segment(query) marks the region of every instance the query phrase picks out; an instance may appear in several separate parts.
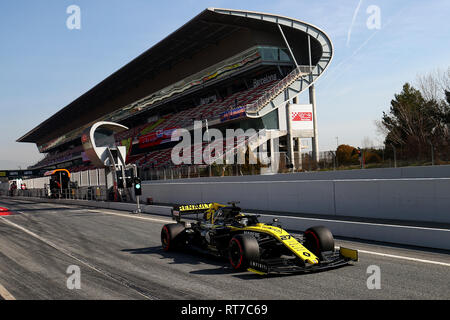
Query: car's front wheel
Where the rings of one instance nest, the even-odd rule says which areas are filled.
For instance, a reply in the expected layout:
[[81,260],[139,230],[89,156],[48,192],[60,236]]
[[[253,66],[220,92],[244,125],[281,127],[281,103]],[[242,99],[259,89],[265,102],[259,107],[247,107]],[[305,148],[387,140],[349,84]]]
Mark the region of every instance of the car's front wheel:
[[250,261],[255,261],[259,260],[259,245],[257,241],[253,236],[244,234],[240,234],[235,236],[230,240],[229,245],[229,259],[231,266],[234,270],[245,270],[249,267]]
[[320,257],[322,252],[326,252],[329,251],[333,252],[335,244],[334,243],[334,239],[332,234],[330,230],[323,226],[317,226],[309,228],[305,231],[304,236],[305,241],[304,244],[305,247],[316,255]]

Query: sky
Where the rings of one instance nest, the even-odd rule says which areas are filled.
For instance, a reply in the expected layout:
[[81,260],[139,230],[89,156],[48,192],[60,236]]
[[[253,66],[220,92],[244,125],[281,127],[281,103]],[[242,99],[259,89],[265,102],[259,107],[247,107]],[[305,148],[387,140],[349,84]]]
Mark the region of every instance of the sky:
[[[387,111],[395,94],[400,92],[405,82],[415,83],[417,76],[450,66],[450,0],[410,0],[383,1],[377,0],[275,0],[227,1],[179,0],[165,1],[141,0],[44,0],[36,1],[0,1],[0,169],[12,169],[29,166],[43,158],[34,144],[14,142],[19,138],[184,24],[207,7],[239,9],[279,14],[305,21],[319,27],[329,35],[334,45],[334,58],[329,68],[316,84],[317,113],[320,151],[335,150],[337,143],[361,146],[369,141],[376,146],[382,145],[384,138],[376,129],[375,121],[381,119],[383,111]],[[66,9],[73,4],[81,9],[81,29],[69,29],[65,23],[71,15]],[[307,93],[299,100],[306,103]]]

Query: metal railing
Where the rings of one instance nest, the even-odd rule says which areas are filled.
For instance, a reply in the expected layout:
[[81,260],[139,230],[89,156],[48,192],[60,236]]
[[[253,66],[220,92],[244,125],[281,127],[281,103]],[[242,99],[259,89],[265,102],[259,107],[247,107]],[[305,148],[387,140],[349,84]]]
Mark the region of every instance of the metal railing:
[[305,76],[313,72],[314,66],[299,66],[279,82],[275,86],[269,90],[257,100],[253,103],[246,105],[246,112],[249,114],[256,114],[274,98],[284,91],[284,90],[296,80],[301,77]]

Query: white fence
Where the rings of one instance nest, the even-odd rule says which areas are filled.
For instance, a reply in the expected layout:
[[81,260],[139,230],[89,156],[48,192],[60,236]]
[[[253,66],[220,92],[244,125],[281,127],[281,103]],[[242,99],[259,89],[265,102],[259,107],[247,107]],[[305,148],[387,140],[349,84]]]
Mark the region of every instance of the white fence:
[[39,178],[27,179],[23,180],[23,183],[25,183],[27,187],[27,189],[44,189],[46,184],[47,186],[50,182],[50,177],[43,177]]
[[[76,183],[78,187],[84,187],[105,186],[106,182],[105,169],[95,169],[91,170],[71,173],[70,181]],[[27,189],[44,189],[46,185],[49,185],[50,181],[50,177],[42,177],[36,178],[23,180],[27,187]]]
[[75,182],[80,187],[103,186],[107,185],[106,184],[105,170],[103,169],[92,169],[94,170],[89,170],[85,171],[77,172],[71,174],[71,182]]

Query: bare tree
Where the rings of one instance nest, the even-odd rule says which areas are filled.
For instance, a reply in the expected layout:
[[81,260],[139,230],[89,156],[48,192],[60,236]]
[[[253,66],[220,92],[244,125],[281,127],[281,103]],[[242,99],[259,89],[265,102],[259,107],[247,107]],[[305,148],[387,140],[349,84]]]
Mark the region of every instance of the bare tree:
[[363,149],[369,149],[373,148],[374,145],[372,140],[367,136],[365,136],[362,141],[361,144]]
[[445,99],[445,91],[450,91],[450,67],[448,67],[447,70],[437,69],[427,74],[423,75],[418,75],[416,79],[416,85],[421,93],[425,100],[430,101],[434,100],[434,101],[438,102]]

